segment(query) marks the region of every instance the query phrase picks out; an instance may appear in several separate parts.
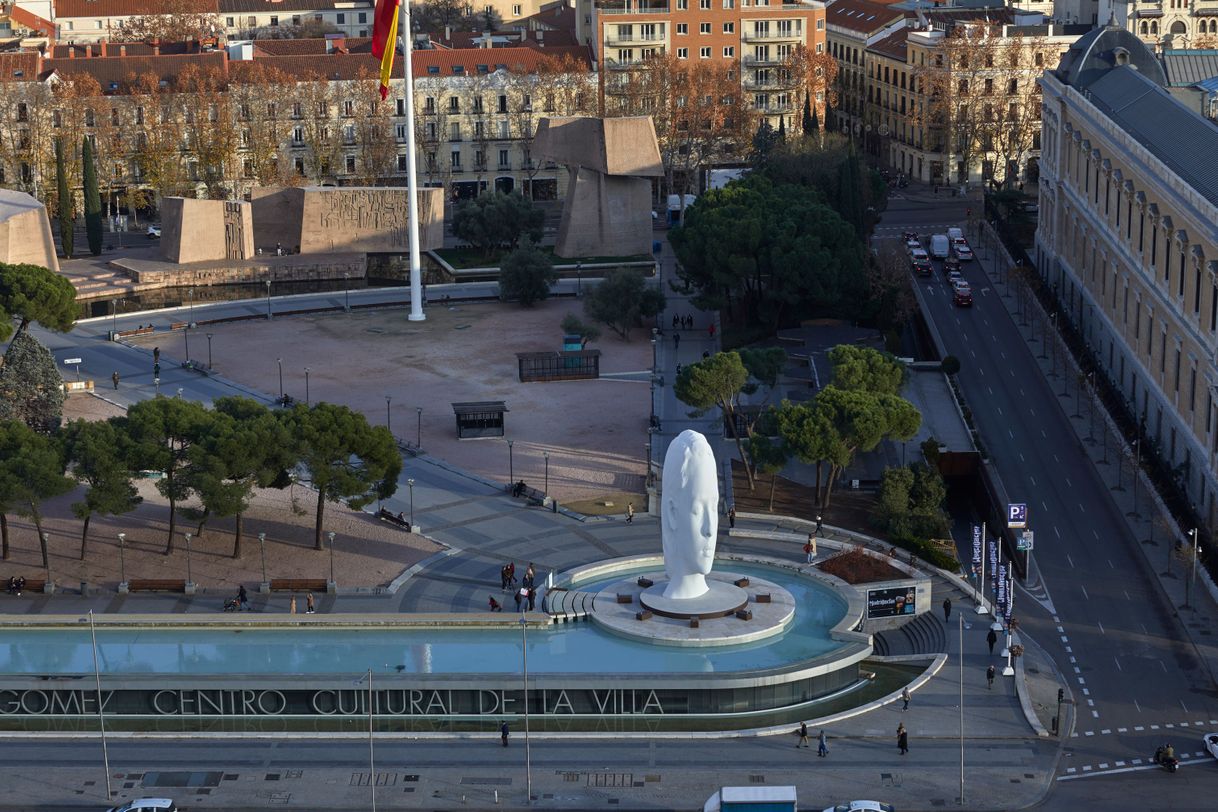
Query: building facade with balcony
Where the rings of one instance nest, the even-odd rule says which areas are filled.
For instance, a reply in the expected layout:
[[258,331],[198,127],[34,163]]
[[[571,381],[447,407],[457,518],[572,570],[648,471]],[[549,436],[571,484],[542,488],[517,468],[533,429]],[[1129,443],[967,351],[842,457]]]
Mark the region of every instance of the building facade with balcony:
[[826,8],[827,48],[838,67],[835,85],[836,102],[832,127],[846,136],[863,132],[865,107],[867,94],[867,50],[871,46],[906,27],[906,14],[901,10],[867,0],[837,0]]
[[1146,43],[1156,49],[1218,49],[1218,0],[1104,0],[1100,0],[1098,21],[1102,23],[1112,20],[1118,25],[1133,33]]
[[1148,47],[1128,31],[1116,26],[1098,29],[1080,39],[1042,80],[1044,145],[1040,183],[1040,223],[1036,238],[1038,271],[1088,345],[1100,372],[1120,394],[1136,426],[1143,457],[1154,454],[1163,463],[1212,539],[1216,520],[1215,489],[1218,485],[1218,185],[1211,156],[1218,154],[1218,129],[1169,94],[1163,68]]
[[[709,60],[739,64],[739,81],[753,108],[777,125],[780,117],[786,117],[788,128],[803,106],[803,88],[785,67],[800,46],[813,54],[823,54],[826,48],[825,4],[816,0],[789,2],[763,0],[602,0],[594,10],[595,49],[602,69],[602,84],[606,93],[614,93],[614,75],[629,71],[647,58],[667,53],[689,62]],[[823,96],[816,101],[823,105]]]

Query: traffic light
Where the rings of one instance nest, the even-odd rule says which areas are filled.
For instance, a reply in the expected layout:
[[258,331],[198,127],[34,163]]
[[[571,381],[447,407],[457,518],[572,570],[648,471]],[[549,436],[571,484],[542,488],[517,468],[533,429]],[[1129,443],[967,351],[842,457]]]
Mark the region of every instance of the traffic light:
[[160,366],[159,362],[154,364],[154,377],[159,379],[160,375]]
[[1059,688],[1057,694],[1057,699],[1058,703],[1064,702],[1064,689]]

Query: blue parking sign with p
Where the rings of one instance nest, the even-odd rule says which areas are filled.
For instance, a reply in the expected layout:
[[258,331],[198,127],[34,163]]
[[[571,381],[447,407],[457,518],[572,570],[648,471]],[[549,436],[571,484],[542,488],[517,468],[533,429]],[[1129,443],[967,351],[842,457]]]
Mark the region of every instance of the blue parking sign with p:
[[1008,504],[1007,519],[1008,529],[1022,529],[1027,527],[1027,503],[1012,503]]

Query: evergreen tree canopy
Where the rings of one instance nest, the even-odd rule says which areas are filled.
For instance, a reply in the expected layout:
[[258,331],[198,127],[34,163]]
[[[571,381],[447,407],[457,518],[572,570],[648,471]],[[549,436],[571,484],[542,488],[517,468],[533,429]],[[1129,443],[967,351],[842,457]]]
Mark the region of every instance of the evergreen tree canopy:
[[50,433],[60,426],[65,395],[62,378],[51,352],[26,331],[17,335],[10,344],[0,367],[0,420],[16,420],[41,433]]
[[32,321],[57,332],[66,332],[74,326],[76,313],[75,290],[68,280],[41,266],[29,264],[12,264],[0,263],[0,340],[7,339],[13,332],[13,321],[18,320],[17,332],[23,332]]
[[499,248],[504,247],[514,249],[519,245],[521,238],[526,236],[535,243],[541,241],[544,212],[518,192],[507,193],[495,192],[490,194],[484,194],[460,204],[453,215],[452,230],[454,235],[480,249],[489,257]]
[[623,339],[629,339],[629,329],[640,325],[644,320],[653,318],[663,311],[666,303],[665,294],[645,280],[642,274],[634,270],[619,268],[610,272],[585,295],[584,302],[585,314],[591,319],[605,324]]
[[102,211],[94,153],[91,140],[85,136],[82,146],[82,177],[87,238],[90,251],[95,257],[102,253],[103,234],[102,227]]
[[549,297],[552,286],[558,277],[550,255],[531,242],[514,250],[500,262],[499,290],[501,299],[517,302],[524,307],[529,307]]
[[65,161],[64,144],[62,138],[56,138],[54,147],[55,153],[55,164],[57,184],[57,217],[61,241],[61,247],[65,257],[70,258],[74,255],[74,204],[72,192],[69,182]]

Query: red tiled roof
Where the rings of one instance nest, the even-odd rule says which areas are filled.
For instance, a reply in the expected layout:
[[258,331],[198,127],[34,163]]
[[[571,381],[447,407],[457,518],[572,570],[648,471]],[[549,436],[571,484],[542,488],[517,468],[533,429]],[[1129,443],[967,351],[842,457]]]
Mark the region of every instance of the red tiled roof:
[[131,75],[154,74],[158,79],[172,85],[186,67],[194,65],[201,69],[226,70],[226,54],[222,51],[204,53],[155,56],[97,57],[90,59],[43,59],[42,72],[44,77],[54,71],[63,76],[83,73],[92,76],[105,93],[119,86]]
[[17,52],[0,53],[0,82],[34,81],[38,79],[39,67],[39,53],[32,51],[15,51]]
[[466,75],[476,75],[504,68],[510,72],[532,72],[536,70],[546,55],[560,59],[568,55],[590,70],[591,62],[588,48],[581,46],[558,46],[553,48],[519,47],[484,49],[467,49],[451,50],[431,49],[414,52],[412,65],[414,77],[418,78],[430,76],[443,77]]
[[201,49],[198,43],[168,42],[161,43],[157,46],[143,42],[98,42],[83,44],[67,45],[61,44],[49,49],[48,57],[58,59],[68,59],[73,48],[77,59],[85,59],[88,47],[94,58],[103,57],[118,57],[124,48],[127,56],[180,55],[194,53],[199,53]]
[[870,45],[866,50],[903,62],[906,62],[909,29],[903,28]]
[[[54,0],[55,18],[92,17],[122,17],[161,14],[165,9],[165,0]],[[191,13],[209,13],[214,14],[218,12],[218,0],[177,0],[183,9]]]
[[826,24],[862,33],[873,32],[905,16],[902,11],[868,0],[837,0],[826,8]]
[[11,5],[8,8],[8,14],[14,22],[26,28],[36,31],[40,31],[49,36],[54,35],[55,27],[53,23],[19,6]]
[[[305,80],[313,76],[322,76],[331,80],[351,80],[376,77],[379,71],[379,61],[369,54],[333,54],[325,55],[260,56],[251,60],[229,62],[229,76],[235,82],[249,81],[255,64],[280,70],[293,81]],[[393,78],[404,78],[403,63],[400,57],[394,61]]]

